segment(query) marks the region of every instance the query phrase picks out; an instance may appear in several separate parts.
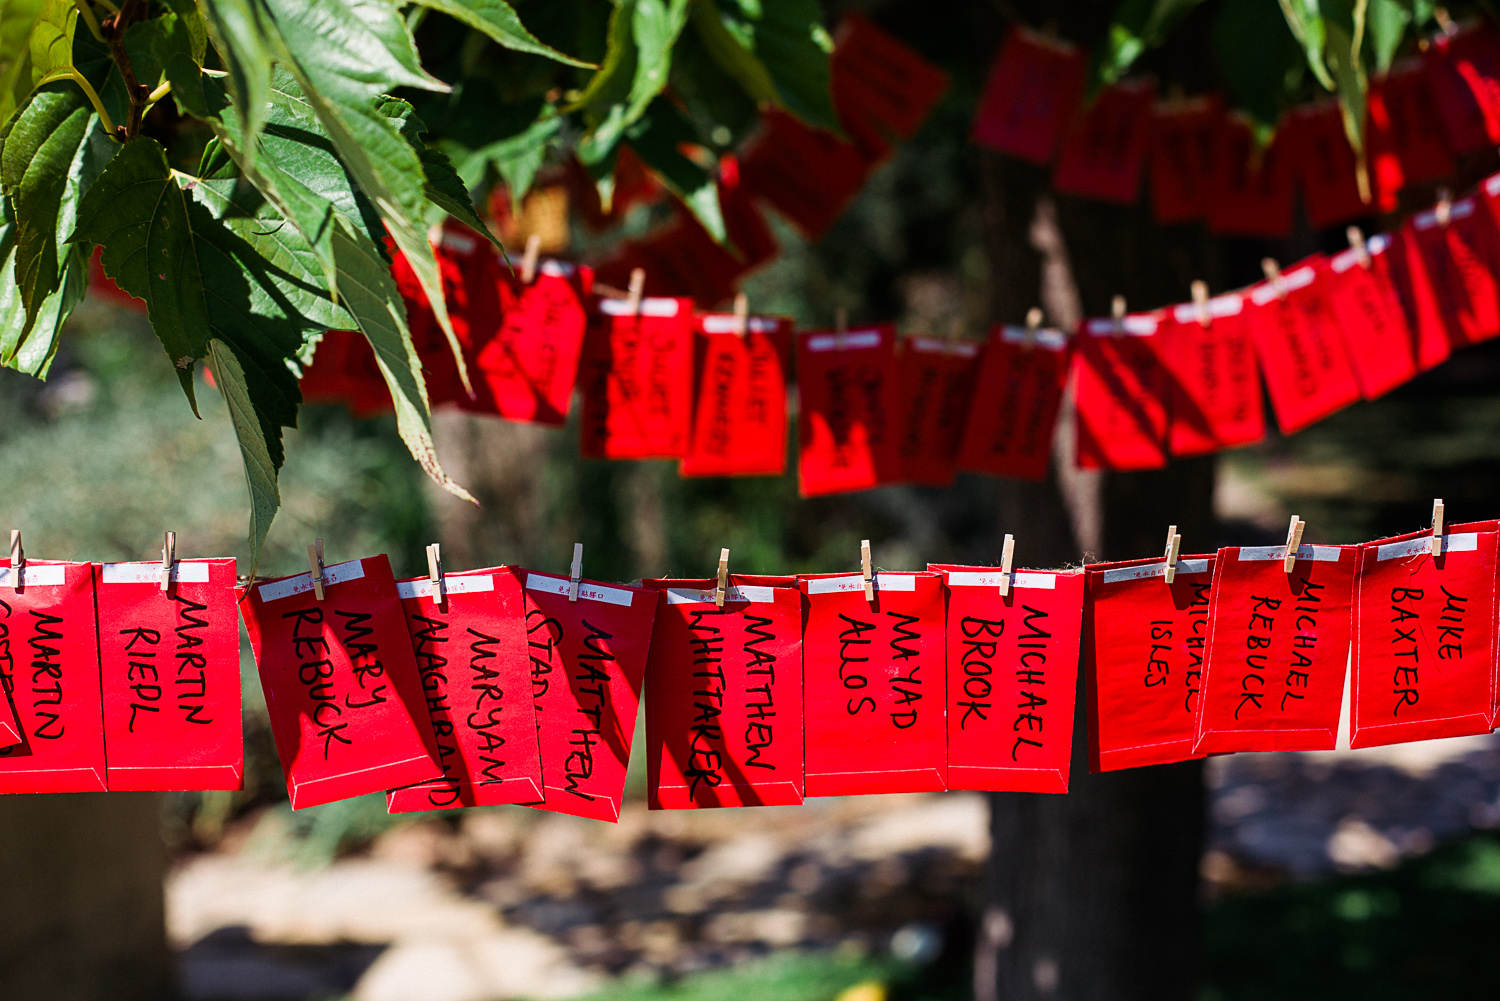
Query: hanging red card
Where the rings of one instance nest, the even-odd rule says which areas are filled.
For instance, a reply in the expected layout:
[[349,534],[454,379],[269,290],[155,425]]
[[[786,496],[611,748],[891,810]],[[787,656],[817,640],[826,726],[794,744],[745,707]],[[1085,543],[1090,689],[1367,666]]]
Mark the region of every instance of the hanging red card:
[[841,17],[835,36],[835,47],[829,61],[833,96],[846,130],[856,134],[872,131],[909,139],[925,121],[949,85],[948,75],[890,34],[877,27],[863,15],[851,9]]
[[342,330],[329,330],[324,333],[318,343],[311,364],[303,368],[299,386],[305,404],[324,404],[345,403],[354,395],[355,389],[348,374],[350,353],[363,337],[358,331]]
[[[425,290],[404,254],[388,241],[392,256],[392,274],[406,306],[408,326],[413,347],[421,362],[430,405],[434,407],[467,400],[452,353],[452,348],[428,301]],[[477,252],[479,238],[446,228],[433,248],[450,320],[461,347],[470,342],[468,288],[455,249],[467,256]]]
[[1168,385],[1162,358],[1163,340],[1156,315],[1138,314],[1115,320],[1087,320],[1080,326],[1079,347],[1076,358],[1077,462],[1081,469],[1137,470],[1159,468],[1166,464],[1167,414],[1166,405]]
[[1375,213],[1377,207],[1362,198],[1358,182],[1356,157],[1347,137],[1338,102],[1322,101],[1293,109],[1286,118],[1289,148],[1300,181],[1304,206],[1313,229],[1322,229],[1356,220]]
[[1160,226],[1204,219],[1210,204],[1214,165],[1214,150],[1223,113],[1222,102],[1216,95],[1161,103],[1155,106],[1151,127],[1151,150],[1149,164],[1149,178],[1154,218]]
[[584,457],[619,459],[678,458],[685,452],[690,428],[694,320],[691,300],[680,298],[645,298],[634,314],[627,300],[601,299],[586,337],[580,369],[583,400],[581,427],[581,451]]
[[1357,547],[1302,545],[1291,574],[1284,570],[1285,547],[1227,547],[1218,553],[1211,596],[1208,652],[1195,721],[1195,752],[1333,750],[1336,742],[1349,654]]
[[1091,770],[1096,772],[1174,762],[1204,755],[1193,751],[1193,724],[1205,661],[1211,584],[1215,558],[1211,556],[1180,557],[1172,584],[1165,582],[1163,560],[1135,560],[1086,567],[1083,621],[1083,662],[1089,702]]
[[1234,293],[1208,299],[1201,312],[1196,304],[1177,305],[1171,314],[1169,324],[1163,331],[1164,360],[1169,386],[1169,448],[1174,457],[1207,454],[1260,441],[1265,435],[1265,420],[1254,350],[1246,319],[1243,296]]
[[930,565],[928,570],[942,572],[947,589],[947,692],[948,788],[960,790],[1066,793],[1070,769],[1084,583],[1083,572],[1017,571],[1010,575],[1010,595],[1000,595],[1001,573],[994,568]]
[[545,799],[537,808],[553,812],[618,822],[657,605],[657,593],[649,588],[613,586],[585,580],[580,583],[577,601],[569,601],[569,579],[527,571],[525,603],[533,695],[540,746]]
[[1496,277],[1494,223],[1481,209],[1475,196],[1471,195],[1451,202],[1446,220],[1438,209],[1415,214],[1406,225],[1410,244],[1421,265],[1454,348],[1481,342],[1500,334],[1500,284]]
[[565,424],[574,390],[587,321],[587,304],[594,278],[590,268],[547,259],[540,262],[533,282],[509,296],[497,334],[476,352],[475,366],[487,387],[497,413],[506,419],[556,426]]
[[1364,399],[1374,399],[1404,383],[1448,355],[1447,339],[1439,339],[1435,345],[1423,345],[1408,321],[1391,269],[1401,254],[1389,236],[1381,234],[1366,241],[1364,255],[1353,249],[1340,253],[1327,261],[1326,284],[1328,305],[1344,334],[1344,342]]
[[1500,144],[1500,37],[1489,23],[1482,21],[1459,28],[1454,35],[1440,33],[1423,52],[1423,61],[1429,86],[1451,149],[1458,153],[1473,152]]
[[731,575],[722,609],[715,604],[715,580],[647,580],[646,586],[661,589],[647,670],[646,730],[649,801],[652,810],[799,804],[803,801],[804,755],[802,724],[802,597],[795,578]]
[[1053,180],[1054,189],[1062,193],[1128,205],[1137,202],[1150,134],[1156,86],[1149,80],[1132,80],[1104,88],[1073,123],[1065,137]]
[[1407,225],[1377,238],[1389,243],[1389,250],[1383,255],[1385,270],[1395,288],[1408,328],[1413,331],[1420,366],[1424,371],[1446,360],[1452,352],[1452,341],[1420,253],[1416,247],[1410,226]]
[[1278,281],[1261,283],[1250,290],[1248,321],[1272,404],[1282,433],[1290,435],[1359,400],[1361,395],[1343,341],[1343,335],[1328,303],[1323,282],[1318,281],[1321,260],[1314,258],[1284,272]]
[[543,798],[536,720],[530,689],[530,667],[521,579],[515,570],[504,567],[443,575],[441,603],[434,603],[432,581],[426,577],[396,582],[426,704],[426,728],[434,745],[442,775],[439,779],[387,791],[389,813],[540,802]]
[[1009,31],[991,68],[973,127],[973,138],[977,144],[1041,165],[1050,163],[1082,97],[1087,75],[1087,55],[1077,47],[1016,25]]
[[293,810],[441,777],[424,696],[388,558],[382,555],[327,567],[324,571],[324,600],[317,601],[309,573],[255,585],[241,598],[240,606],[259,672]]
[[1495,702],[1495,623],[1497,535],[1492,531],[1451,531],[1444,536],[1441,556],[1431,555],[1431,533],[1415,533],[1360,546],[1351,701],[1351,746],[1360,747],[1491,732]]
[[1368,142],[1374,167],[1374,179],[1382,196],[1381,211],[1393,211],[1398,206],[1394,194],[1405,186],[1424,184],[1450,176],[1455,168],[1446,141],[1440,115],[1427,82],[1425,69],[1420,59],[1406,59],[1393,64],[1388,73],[1372,77],[1369,84]]
[[944,790],[946,782],[944,597],[941,576],[935,573],[882,573],[875,574],[875,599],[867,602],[861,574],[817,575],[798,578],[809,605],[803,645],[805,670],[806,795],[831,796]]
[[802,332],[797,338],[799,459],[799,489],[804,497],[866,489],[895,481],[899,468],[894,427],[898,380],[893,350],[895,331],[891,325],[842,332]]
[[105,564],[95,567],[108,782],[110,790],[240,790],[244,779],[239,630],[234,559],[174,561],[170,591],[161,591],[161,562]]
[[976,385],[984,389],[973,394],[957,464],[961,470],[1039,481],[1046,477],[1052,451],[1053,434],[1071,360],[1069,338],[1058,330],[996,325],[985,346]]
[[679,467],[682,476],[779,476],[785,472],[787,452],[786,376],[792,327],[790,319],[771,317],[746,317],[745,332],[741,336],[738,316],[719,313],[698,316],[695,356],[694,409],[691,439]]
[[107,781],[95,591],[92,566],[87,563],[27,560],[20,574],[22,587],[15,590],[9,559],[0,560],[0,675],[14,713],[14,724],[7,721],[8,736],[18,733],[22,741],[0,749],[0,793],[85,792],[107,790]]
[[967,413],[975,383],[980,345],[973,341],[949,341],[927,337],[914,337],[903,340],[898,366],[899,398],[896,427],[900,479],[907,483],[929,486],[949,486],[954,482]]
[[764,199],[799,227],[811,242],[822,238],[862,188],[874,163],[853,144],[804,123],[786,112],[770,108],[762,113],[761,128],[747,140],[739,162],[745,190]]
[[1252,125],[1240,114],[1229,114],[1221,120],[1214,158],[1214,179],[1208,214],[1209,230],[1222,235],[1285,237],[1291,233],[1293,212],[1291,165],[1281,134],[1267,148],[1258,148]]

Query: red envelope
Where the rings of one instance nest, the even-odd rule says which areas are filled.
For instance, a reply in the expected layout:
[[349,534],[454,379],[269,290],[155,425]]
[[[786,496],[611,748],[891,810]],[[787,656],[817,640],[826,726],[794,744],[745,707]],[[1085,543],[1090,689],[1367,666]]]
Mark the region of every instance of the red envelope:
[[1222,119],[1214,160],[1214,178],[1208,216],[1210,231],[1225,235],[1284,237],[1292,232],[1293,200],[1290,161],[1281,134],[1264,150],[1257,148],[1254,133],[1248,121],[1240,114],[1229,114]]
[[935,791],[946,789],[946,767],[944,601],[939,573],[880,573],[875,575],[875,601],[866,601],[861,574],[810,575],[798,579],[809,604],[803,644],[805,671],[806,795],[823,796]]
[[1392,274],[1392,264],[1400,255],[1388,235],[1382,234],[1367,240],[1364,258],[1353,249],[1338,254],[1327,262],[1327,270],[1320,280],[1326,283],[1327,301],[1344,336],[1344,342],[1364,399],[1374,399],[1410,380],[1433,363],[1427,356],[1447,357],[1447,340],[1438,340],[1437,351],[1425,349],[1408,323]]
[[272,728],[293,810],[439,778],[442,774],[427,717],[426,702],[388,559],[382,555],[327,567],[324,571],[324,601],[316,601],[309,573],[291,576],[252,586],[239,603],[265,693]]
[[240,790],[243,782],[243,745],[239,633],[234,559],[176,560],[169,593],[161,591],[161,562],[103,564],[95,568],[108,785],[111,790]]
[[1439,34],[1424,51],[1423,58],[1428,83],[1451,149],[1458,153],[1473,152],[1500,144],[1500,40],[1491,24],[1481,21],[1461,28],[1453,35]]
[[1046,478],[1052,450],[1053,434],[1070,363],[1069,338],[1059,330],[1041,329],[1031,333],[1024,327],[998,325],[993,328],[982,357],[976,385],[984,389],[973,394],[959,455],[959,469],[1038,481]]
[[1080,348],[1076,356],[1077,460],[1080,469],[1136,470],[1161,468],[1166,462],[1167,412],[1167,371],[1162,361],[1163,340],[1157,317],[1146,313],[1124,317],[1118,324],[1112,319],[1086,320],[1080,327]]
[[833,96],[846,129],[853,135],[870,131],[892,134],[902,139],[910,139],[932,111],[950,83],[948,75],[856,11],[846,11],[839,22],[830,63]]
[[1204,756],[1193,750],[1193,719],[1201,685],[1209,626],[1209,603],[1215,556],[1180,557],[1173,584],[1164,581],[1165,561],[1135,560],[1087,567],[1083,619],[1083,661],[1090,708],[1090,769],[1095,772],[1174,762]]
[[1455,168],[1446,143],[1440,116],[1427,83],[1426,72],[1420,59],[1409,59],[1396,62],[1387,74],[1370,78],[1368,98],[1368,145],[1372,159],[1374,179],[1381,196],[1381,211],[1390,212],[1397,208],[1396,194],[1402,187],[1423,184],[1450,176]]
[[972,340],[950,341],[925,336],[903,339],[899,364],[899,404],[897,412],[897,450],[903,482],[929,486],[950,486],[954,482],[959,451],[977,371],[979,344]]
[[646,586],[661,589],[647,670],[649,696],[646,701],[648,787],[652,810],[799,804],[803,802],[802,661],[802,599],[795,578],[731,575],[723,609],[715,606],[715,580],[648,580]]
[[612,586],[586,580],[580,584],[577,601],[569,601],[569,579],[527,571],[525,599],[532,686],[541,753],[545,800],[538,807],[547,811],[618,822],[657,604],[657,593],[649,588]]
[[866,489],[895,481],[900,472],[893,423],[897,408],[897,373],[893,350],[895,331],[891,324],[843,332],[803,332],[797,339],[799,458],[799,488],[804,497]]
[[1223,113],[1222,102],[1216,95],[1156,104],[1151,125],[1150,188],[1155,221],[1161,226],[1203,219],[1208,211],[1214,174],[1214,150]]
[[1360,399],[1360,391],[1343,343],[1343,335],[1325,297],[1325,282],[1317,281],[1321,264],[1316,257],[1284,272],[1277,283],[1267,282],[1254,286],[1249,293],[1249,326],[1260,359],[1262,371],[1282,433],[1289,435]]
[[697,321],[693,424],[688,449],[680,464],[681,476],[783,475],[786,467],[787,447],[786,377],[792,325],[788,318],[746,317],[744,336],[739,334],[739,320],[734,314],[701,314]]
[[495,336],[476,351],[474,366],[489,392],[497,414],[511,420],[562,427],[570,409],[587,322],[587,305],[594,277],[590,268],[549,260],[540,262],[533,282],[506,296],[505,309]]
[[768,108],[762,115],[762,127],[747,140],[740,158],[740,172],[747,191],[766,200],[801,229],[812,243],[822,238],[863,187],[874,163],[858,147],[825,131],[808,126],[786,112]]
[[1420,261],[1453,347],[1460,347],[1480,342],[1500,334],[1500,287],[1497,283],[1494,249],[1496,240],[1493,220],[1482,213],[1474,194],[1452,202],[1447,223],[1442,220],[1437,210],[1416,213],[1408,223],[1410,245]]
[[1260,441],[1266,432],[1259,378],[1242,295],[1233,293],[1208,299],[1201,318],[1196,304],[1177,305],[1163,333],[1164,360],[1169,384],[1169,447],[1174,457],[1207,454]]
[[685,453],[690,432],[694,319],[691,300],[683,298],[648,298],[641,300],[639,312],[633,315],[626,300],[601,299],[584,343],[580,372],[583,394],[581,450],[583,457],[621,459],[678,458]]
[[1451,355],[1452,345],[1449,333],[1421,255],[1416,248],[1409,225],[1374,238],[1369,242],[1384,241],[1389,243],[1388,252],[1375,259],[1378,267],[1383,266],[1396,292],[1408,328],[1413,332],[1420,369],[1424,371],[1446,360]]
[[1322,229],[1356,220],[1375,213],[1377,208],[1373,203],[1367,204],[1361,196],[1358,182],[1356,157],[1346,135],[1339,106],[1336,101],[1322,101],[1297,108],[1289,113],[1286,122],[1289,144],[1301,185],[1304,205],[1313,229]]
[[57,792],[101,792],[107,790],[107,779],[95,593],[92,566],[87,563],[27,560],[21,572],[21,589],[13,589],[10,560],[0,560],[0,673],[13,715],[5,721],[6,737],[19,736],[21,741],[0,749],[0,793]]
[[330,330],[324,333],[316,347],[312,363],[303,369],[299,385],[304,404],[331,404],[348,402],[356,390],[348,374],[350,353],[364,337],[358,331]]
[[521,580],[514,569],[503,567],[444,575],[442,604],[433,603],[431,579],[424,577],[396,583],[426,703],[425,727],[436,749],[442,778],[387,791],[387,804],[390,814],[465,807],[540,802],[543,796],[535,712],[530,692],[530,668]]
[[1002,598],[999,589],[1001,574],[994,568],[930,565],[928,569],[942,573],[948,590],[947,619],[947,692],[948,788],[969,790],[1064,793],[1068,790],[1084,583],[1083,572],[1018,571],[1011,575],[1011,594]]
[[1103,89],[1073,124],[1064,141],[1058,164],[1053,176],[1053,186],[1058,192],[1123,204],[1135,204],[1140,190],[1140,181],[1150,137],[1155,86],[1150,80],[1130,80]]
[[1358,747],[1486,733],[1492,729],[1495,703],[1495,586],[1497,567],[1497,539],[1493,523],[1479,525],[1488,531],[1451,531],[1444,536],[1442,555],[1431,556],[1431,533],[1415,533],[1361,546],[1355,625],[1351,705],[1351,747]]
[[1009,31],[990,71],[973,127],[975,143],[1043,166],[1050,163],[1083,95],[1087,72],[1087,55],[1077,47],[1016,25]]
[[1219,550],[1212,586],[1208,651],[1195,720],[1195,752],[1333,750],[1336,743],[1349,652],[1357,547],[1302,545],[1292,573],[1284,571],[1285,545],[1277,547],[1230,547]]

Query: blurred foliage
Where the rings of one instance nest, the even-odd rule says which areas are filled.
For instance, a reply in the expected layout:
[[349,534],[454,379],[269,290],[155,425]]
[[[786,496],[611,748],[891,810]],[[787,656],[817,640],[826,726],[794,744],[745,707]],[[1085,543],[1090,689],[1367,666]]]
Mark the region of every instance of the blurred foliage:
[[784,952],[759,961],[690,976],[672,982],[631,984],[628,980],[601,993],[587,996],[579,1001],[717,1001],[728,998],[742,998],[757,1001],[959,1001],[971,996],[967,979],[946,975],[935,966],[926,968],[892,958]]

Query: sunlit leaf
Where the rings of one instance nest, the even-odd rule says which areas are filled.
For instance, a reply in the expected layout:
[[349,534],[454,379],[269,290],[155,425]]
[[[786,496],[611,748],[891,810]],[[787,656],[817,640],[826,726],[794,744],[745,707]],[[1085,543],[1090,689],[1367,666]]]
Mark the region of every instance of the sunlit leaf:
[[541,42],[524,26],[512,7],[503,0],[415,0],[421,5],[448,15],[487,35],[498,44],[509,49],[543,56],[565,64],[585,68],[594,68],[592,64],[568,56]]

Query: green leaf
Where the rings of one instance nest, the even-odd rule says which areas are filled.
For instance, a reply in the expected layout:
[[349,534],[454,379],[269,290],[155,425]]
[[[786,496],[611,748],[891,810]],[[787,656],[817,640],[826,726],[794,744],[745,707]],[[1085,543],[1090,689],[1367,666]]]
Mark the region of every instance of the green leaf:
[[[583,99],[591,108],[596,123],[590,135],[579,143],[579,155],[587,161],[596,163],[608,157],[627,129],[640,119],[649,105],[666,87],[671,69],[672,48],[687,22],[688,0],[626,0],[617,8],[616,18],[623,20],[628,9],[633,66],[629,70],[629,89],[623,99],[617,96],[625,65],[611,66],[609,57],[600,72],[612,74],[608,107],[599,107],[600,102]],[[613,50],[618,25],[611,20],[611,46]]]
[[206,56],[207,48],[207,28],[201,11],[194,0],[167,0],[167,5],[175,16],[182,29],[187,33],[189,41],[189,53],[194,62],[201,66]]
[[1366,113],[1368,83],[1362,56],[1367,0],[1324,0],[1327,9],[1324,16],[1325,32],[1325,62],[1334,81],[1346,133],[1359,161],[1364,162],[1363,130]]
[[1113,84],[1122,78],[1142,53],[1161,44],[1186,14],[1199,4],[1202,0],[1125,0],[1120,5],[1106,33],[1105,44],[1097,47],[1093,58],[1092,83],[1096,86]]
[[482,147],[475,151],[475,155],[492,164],[505,182],[514,208],[518,212],[544,162],[549,144],[561,133],[564,119],[551,104],[543,104],[538,118],[522,132]]
[[382,110],[392,121],[397,122],[399,131],[417,153],[421,161],[425,178],[424,189],[430,201],[480,234],[488,238],[503,254],[504,248],[477,214],[468,189],[459,176],[447,154],[438,149],[426,145],[422,140],[427,128],[407,101],[387,96],[381,103]]
[[668,100],[660,98],[651,104],[649,113],[628,135],[630,145],[647,165],[657,172],[669,189],[680,198],[715,241],[722,243],[728,239],[713,174],[680,152],[680,143],[697,142],[692,127]]
[[818,0],[717,0],[726,27],[767,69],[786,109],[809,124],[838,133],[841,128],[831,97],[829,59],[831,44],[822,23],[822,11]]
[[[9,367],[38,378],[45,379],[56,352],[61,329],[74,308],[83,298],[87,281],[87,264],[84,255],[75,247],[66,252],[59,288],[44,300],[34,319],[30,322],[18,287],[13,280],[0,281],[0,366]],[[9,279],[13,273],[15,239],[14,219],[7,199],[3,204],[3,220],[0,224],[0,274]]]
[[43,0],[29,38],[29,52],[33,86],[56,69],[71,65],[74,33],[78,12],[72,0]]
[[1288,99],[1292,85],[1305,77],[1307,65],[1304,52],[1278,8],[1265,0],[1224,0],[1213,27],[1214,62],[1228,89],[1234,105],[1244,110],[1263,126],[1274,125]]
[[1331,92],[1336,91],[1336,86],[1324,62],[1324,54],[1326,42],[1326,25],[1318,4],[1318,0],[1278,0],[1287,25],[1302,48],[1309,67],[1325,89]]
[[33,82],[30,59],[30,38],[45,0],[0,0],[0,122],[5,121],[31,90]]
[[503,47],[516,51],[539,55],[571,66],[593,69],[595,65],[568,56],[541,42],[526,29],[510,4],[500,0],[415,0],[421,5],[443,13],[483,33]]
[[697,36],[718,65],[739,84],[751,99],[780,107],[783,101],[770,72],[754,52],[729,32],[713,0],[691,0],[690,17]]
[[257,571],[259,557],[271,523],[281,505],[277,479],[281,461],[272,454],[271,443],[280,444],[280,428],[273,426],[268,428],[257,409],[250,380],[240,359],[232,349],[222,341],[210,339],[208,361],[215,383],[224,399],[239,443],[250,493],[251,509],[249,528],[251,555],[249,574],[253,577]]
[[275,54],[269,35],[274,30],[269,15],[258,0],[202,0],[205,26],[225,68],[244,135],[243,145],[249,157],[254,158],[256,148],[255,139],[264,123],[267,105],[270,99],[271,72]]
[[1384,73],[1388,70],[1412,20],[1411,12],[1399,0],[1370,0],[1366,20],[1371,52],[1376,73]]
[[180,112],[184,115],[204,119],[210,115],[201,66],[203,57],[201,42],[203,27],[200,19],[194,31],[192,18],[176,15],[167,15],[150,23],[159,26],[151,41],[152,55],[161,66],[167,81],[171,83],[173,97]]

